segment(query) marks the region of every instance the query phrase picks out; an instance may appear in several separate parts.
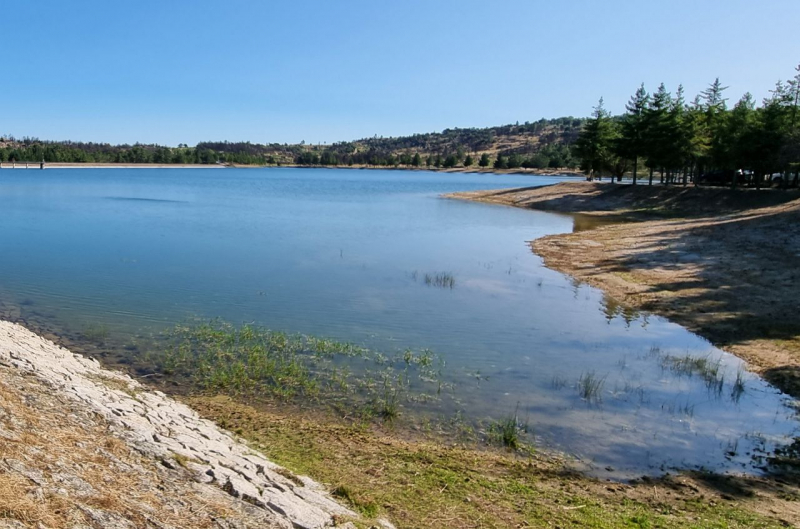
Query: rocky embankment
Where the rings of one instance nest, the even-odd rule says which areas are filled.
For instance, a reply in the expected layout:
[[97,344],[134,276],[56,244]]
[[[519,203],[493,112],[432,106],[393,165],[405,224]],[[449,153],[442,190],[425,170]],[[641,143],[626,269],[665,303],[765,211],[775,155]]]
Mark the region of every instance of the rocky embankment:
[[186,406],[157,391],[150,390],[128,376],[102,368],[95,360],[79,356],[13,323],[0,321],[0,527],[276,527],[313,528],[351,525],[357,515],[333,500],[322,486],[306,477],[297,476],[273,463]]

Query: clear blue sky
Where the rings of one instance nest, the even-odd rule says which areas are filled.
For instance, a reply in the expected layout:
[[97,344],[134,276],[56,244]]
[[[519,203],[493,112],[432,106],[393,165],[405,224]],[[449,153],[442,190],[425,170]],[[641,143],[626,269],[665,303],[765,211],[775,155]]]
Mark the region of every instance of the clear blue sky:
[[719,75],[733,101],[749,90],[760,102],[777,80],[791,78],[800,59],[800,0],[639,0],[353,1],[135,0],[28,0],[4,3],[2,19],[3,66],[0,70],[0,132],[46,139],[121,142],[195,143],[204,140],[249,140],[255,142],[329,142],[375,135],[391,136],[456,127],[485,126],[568,115],[587,116],[601,95],[610,111],[620,113],[628,97],[642,81],[652,90],[663,80],[672,92],[682,82],[691,98]]

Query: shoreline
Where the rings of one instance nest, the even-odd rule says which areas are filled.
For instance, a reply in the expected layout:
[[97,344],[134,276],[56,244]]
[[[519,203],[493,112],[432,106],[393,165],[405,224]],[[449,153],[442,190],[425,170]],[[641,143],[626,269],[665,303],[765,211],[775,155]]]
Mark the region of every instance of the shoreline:
[[745,360],[751,369],[787,395],[800,398],[800,322],[790,315],[800,312],[800,290],[793,278],[800,238],[794,228],[800,219],[800,195],[790,191],[768,190],[758,191],[612,184],[606,183],[569,182],[536,188],[455,193],[443,197],[555,212],[614,218],[612,223],[584,231],[543,237],[530,243],[533,251],[544,259],[545,265],[594,286],[624,305],[662,316],[709,340],[712,344]]
[[[283,168],[332,169],[405,171],[414,172],[420,171],[427,172],[453,174],[503,174],[541,176],[552,176],[584,178],[579,172],[567,169],[546,170],[521,168],[515,169],[501,169],[473,167],[440,168],[428,167],[413,167],[358,165],[306,165],[292,164],[270,165],[248,165],[231,163],[217,164],[174,164],[152,163],[93,163],[45,162],[45,170],[50,169],[260,169]],[[25,162],[16,162],[16,167],[11,166],[12,162],[0,162],[0,170],[41,170],[38,162],[28,162],[28,167],[25,167]]]
[[[656,478],[645,477],[626,482],[614,482],[576,472],[556,454],[467,445],[455,437],[438,436],[422,430],[407,438],[389,426],[378,427],[329,421],[291,409],[278,401],[261,406],[242,398],[206,393],[164,395],[152,383],[142,384],[113,369],[100,367],[95,361],[52,343],[71,343],[42,329],[43,338],[17,324],[0,322],[0,411],[10,409],[2,399],[4,394],[23,398],[29,406],[11,417],[28,415],[56,415],[64,417],[57,432],[95,430],[109,434],[80,442],[86,446],[111,445],[139,454],[134,462],[117,456],[125,463],[168,482],[172,488],[161,493],[172,510],[193,505],[198,491],[231,509],[244,521],[250,516],[275,516],[258,503],[292,513],[277,500],[310,502],[314,508],[337,497],[349,514],[329,513],[326,520],[343,528],[352,515],[356,527],[389,526],[386,518],[402,527],[471,526],[501,527],[558,525],[603,528],[624,526],[636,518],[660,527],[688,527],[700,525],[777,527],[800,523],[800,489],[795,482],[788,486],[780,475],[719,474],[686,470]],[[5,477],[49,491],[50,470],[29,464],[4,467],[4,461],[25,459],[6,452],[0,442],[0,501]],[[250,463],[220,464],[216,440],[227,444],[224,453],[235,452]],[[50,425],[19,429],[20,438],[38,433],[53,437]],[[94,504],[85,506],[77,488],[65,500],[96,511]],[[295,480],[305,483],[309,475],[307,488],[324,499],[311,501]],[[0,413],[0,440],[10,428]],[[252,474],[251,457],[264,459]],[[101,509],[102,516],[114,516],[111,504]],[[272,503],[264,502],[264,494],[280,494]],[[72,417],[97,416],[95,423],[85,419],[75,422]],[[546,187],[551,191],[560,186],[582,186],[575,182]],[[84,464],[62,457],[63,465]],[[74,475],[85,481],[78,466]],[[30,449],[44,450],[40,442]]]
[[[184,169],[191,168],[220,169],[227,168],[227,165],[217,164],[168,164],[146,163],[77,163],[55,162],[45,162],[44,170],[51,169],[159,169]],[[42,170],[40,167],[40,162],[29,162],[28,167],[24,166],[25,162],[16,162],[16,167],[12,167],[11,162],[2,162],[0,165],[0,170]]]
[[[3,518],[22,521],[24,526],[81,526],[97,528],[155,525],[162,527],[394,528],[387,517],[402,527],[482,526],[496,528],[517,526],[574,525],[600,529],[623,526],[635,518],[663,527],[695,527],[701,525],[774,528],[800,523],[800,486],[775,476],[722,475],[691,471],[622,483],[588,477],[573,471],[552,456],[484,450],[441,441],[409,440],[354,425],[324,423],[316,418],[293,415],[279,406],[264,410],[223,395],[193,395],[176,400],[120,372],[103,368],[97,361],[71,352],[13,322],[0,321],[0,478],[0,508]],[[333,500],[332,496],[349,504],[350,509]]]

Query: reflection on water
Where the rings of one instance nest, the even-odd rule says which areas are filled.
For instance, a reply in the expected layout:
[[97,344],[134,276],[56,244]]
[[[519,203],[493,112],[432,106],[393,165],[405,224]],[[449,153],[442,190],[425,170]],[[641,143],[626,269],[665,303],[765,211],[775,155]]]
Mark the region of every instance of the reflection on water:
[[797,417],[778,392],[743,369],[741,362],[674,324],[618,306],[599,292],[544,267],[524,241],[608,221],[439,199],[439,193],[551,183],[558,179],[514,175],[442,174],[419,172],[288,169],[248,170],[156,170],[94,169],[3,173],[0,177],[0,310],[7,317],[24,319],[30,326],[83,341],[87,352],[142,368],[162,332],[188,320],[214,318],[353,342],[393,358],[407,348],[433,351],[444,361],[442,397],[400,402],[402,413],[418,412],[433,418],[463,417],[481,427],[516,412],[529,424],[538,443],[567,451],[599,471],[609,467],[622,474],[682,467],[749,469],[754,460],[797,435]]

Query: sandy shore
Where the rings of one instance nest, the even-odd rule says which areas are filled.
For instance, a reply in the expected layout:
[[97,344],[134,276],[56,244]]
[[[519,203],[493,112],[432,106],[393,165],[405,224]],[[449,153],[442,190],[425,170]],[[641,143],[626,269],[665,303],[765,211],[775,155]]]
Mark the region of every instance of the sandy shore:
[[607,183],[569,182],[545,187],[449,194],[448,197],[543,210],[615,217],[621,222],[586,231],[540,238],[532,243],[533,250],[544,258],[546,265],[599,288],[623,304],[663,316],[710,340],[717,346],[746,360],[752,369],[786,393],[800,398],[800,242],[800,196],[797,192],[740,190],[618,185]]

